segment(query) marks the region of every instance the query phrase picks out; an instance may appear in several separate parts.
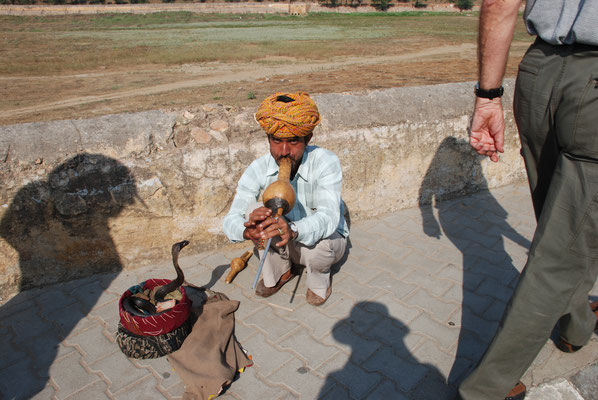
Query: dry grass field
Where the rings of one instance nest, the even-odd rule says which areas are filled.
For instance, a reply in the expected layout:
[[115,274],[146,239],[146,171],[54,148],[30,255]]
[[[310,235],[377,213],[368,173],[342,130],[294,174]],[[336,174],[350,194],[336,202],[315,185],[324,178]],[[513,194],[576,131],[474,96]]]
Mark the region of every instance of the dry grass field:
[[[257,105],[260,100],[272,92],[302,90],[312,93],[359,91],[383,88],[476,80],[475,44],[478,18],[476,13],[449,13],[411,12],[405,13],[342,14],[324,13],[300,17],[284,15],[236,15],[180,13],[83,15],[32,17],[0,16],[0,125],[47,120],[77,118],[154,109],[176,109],[206,103],[220,103],[236,106]],[[514,76],[518,63],[531,40],[519,20],[508,66],[508,76]]]

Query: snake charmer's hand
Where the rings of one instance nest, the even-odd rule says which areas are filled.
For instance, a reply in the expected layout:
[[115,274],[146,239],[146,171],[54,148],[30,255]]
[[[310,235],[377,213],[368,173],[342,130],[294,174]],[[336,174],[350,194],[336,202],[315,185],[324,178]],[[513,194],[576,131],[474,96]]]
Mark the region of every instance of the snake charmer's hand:
[[481,98],[476,98],[475,107],[470,130],[470,144],[475,151],[479,154],[488,156],[494,162],[498,162],[498,153],[503,153],[505,123],[504,125],[503,109],[500,98],[489,99]]
[[270,217],[272,213],[271,209],[262,206],[253,210],[249,216],[248,221],[244,223],[245,229],[243,233],[243,237],[248,240],[252,240],[256,246],[262,238],[261,233],[263,229],[262,223]]
[[293,237],[293,233],[289,226],[287,221],[281,217],[269,217],[264,221],[260,224],[258,224],[262,226],[262,230],[260,234],[262,239],[268,239],[273,237],[280,236],[281,240],[275,244],[279,247],[285,246]]

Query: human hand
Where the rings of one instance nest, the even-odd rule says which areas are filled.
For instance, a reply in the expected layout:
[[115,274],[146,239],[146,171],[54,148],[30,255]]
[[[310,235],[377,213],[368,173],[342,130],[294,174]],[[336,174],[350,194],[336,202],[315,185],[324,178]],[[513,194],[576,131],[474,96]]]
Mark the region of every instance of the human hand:
[[272,214],[272,210],[263,206],[259,207],[252,211],[248,218],[248,221],[244,223],[245,229],[243,236],[246,239],[251,240],[257,245],[262,238],[261,233],[263,229],[263,225],[260,225]]
[[498,153],[504,153],[504,132],[505,128],[502,105],[500,98],[488,99],[477,97],[476,101],[470,131],[470,144],[475,151],[479,154],[488,156],[494,162],[498,162]]
[[293,237],[293,233],[289,226],[287,221],[283,218],[275,217],[271,217],[262,222],[263,228],[260,235],[263,240],[271,238],[276,236],[280,236],[281,240],[276,243],[276,246],[281,247],[286,245]]

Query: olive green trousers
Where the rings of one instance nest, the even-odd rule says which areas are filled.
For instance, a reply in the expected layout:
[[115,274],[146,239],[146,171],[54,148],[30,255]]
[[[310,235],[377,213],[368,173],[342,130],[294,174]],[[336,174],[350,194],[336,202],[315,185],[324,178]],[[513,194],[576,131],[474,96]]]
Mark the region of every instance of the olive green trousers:
[[552,46],[538,39],[530,48],[520,64],[515,91],[514,112],[522,144],[522,151],[528,175],[534,208],[538,224],[531,246],[528,259],[513,295],[508,304],[495,336],[476,368],[460,385],[459,394],[464,400],[503,400],[506,395],[524,374],[549,338],[557,322],[560,336],[573,345],[586,345],[592,334],[597,320],[589,306],[588,294],[595,282],[598,272],[598,47],[581,45],[563,46]]

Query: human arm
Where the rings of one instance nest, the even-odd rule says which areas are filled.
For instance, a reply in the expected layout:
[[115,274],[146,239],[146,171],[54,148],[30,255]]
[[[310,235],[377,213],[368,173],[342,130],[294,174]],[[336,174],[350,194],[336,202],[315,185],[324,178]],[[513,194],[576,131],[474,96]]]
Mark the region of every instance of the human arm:
[[[485,0],[482,4],[480,15],[478,41],[478,62],[479,88],[487,90],[500,87],[505,71],[510,45],[512,40],[517,16],[521,0]],[[476,97],[473,116],[470,131],[470,144],[478,154],[489,156],[492,161],[498,162],[498,152],[503,153],[505,127],[501,97],[490,99]]]
[[[223,220],[223,231],[230,241],[235,242],[240,242],[244,240],[252,240],[256,236],[254,231],[250,236],[248,231],[255,230],[260,222],[268,216],[260,215],[259,208],[255,206],[259,195],[266,183],[266,161],[260,158],[256,160],[248,167],[239,180],[234,198],[227,214]],[[255,207],[253,210],[249,207]],[[246,225],[249,221],[250,225]]]

